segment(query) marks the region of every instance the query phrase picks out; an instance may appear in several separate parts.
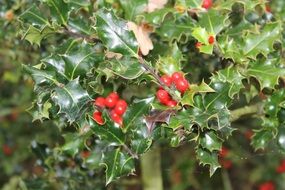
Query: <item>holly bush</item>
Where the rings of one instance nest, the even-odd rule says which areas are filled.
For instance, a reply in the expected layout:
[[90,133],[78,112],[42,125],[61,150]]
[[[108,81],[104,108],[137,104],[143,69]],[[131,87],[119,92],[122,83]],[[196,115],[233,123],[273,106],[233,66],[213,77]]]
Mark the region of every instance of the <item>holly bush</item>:
[[[21,70],[6,72],[4,76],[16,84],[22,75],[25,82],[34,81],[34,90],[32,107],[28,109],[37,125],[44,126],[53,134],[45,144],[33,141],[31,147],[38,157],[38,164],[47,172],[21,185],[37,189],[59,188],[78,189],[93,189],[95,183],[98,189],[104,189],[106,184],[111,188],[123,188],[119,184],[133,181],[117,181],[120,177],[128,175],[141,175],[144,189],[162,189],[163,182],[165,188],[171,185],[171,189],[222,189],[220,182],[222,178],[224,189],[252,189],[257,188],[264,190],[284,188],[285,162],[281,160],[285,149],[285,96],[284,39],[285,3],[281,0],[135,0],[43,0],[39,1],[25,0],[3,2],[3,22],[1,36],[3,43],[12,52],[3,56],[22,64],[23,76]],[[160,164],[172,171],[169,175],[161,171]],[[102,185],[102,171],[105,175],[105,183]],[[235,178],[237,182],[231,182],[230,178]],[[205,176],[204,168],[209,170]],[[159,155],[162,151],[162,163]],[[161,175],[166,179],[162,182]]]

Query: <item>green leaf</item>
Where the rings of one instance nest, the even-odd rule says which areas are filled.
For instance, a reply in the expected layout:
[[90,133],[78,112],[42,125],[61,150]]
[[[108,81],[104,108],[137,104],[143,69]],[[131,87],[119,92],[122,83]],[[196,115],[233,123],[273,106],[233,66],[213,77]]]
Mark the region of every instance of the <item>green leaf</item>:
[[191,36],[191,32],[194,26],[194,22],[196,22],[190,17],[185,15],[181,15],[174,18],[173,17],[165,18],[164,21],[159,28],[156,29],[156,33],[163,38],[162,39],[162,40],[166,40],[170,42],[172,42],[176,40],[180,42],[185,43],[187,42],[189,37]]
[[63,146],[62,145],[61,150],[73,156],[73,157],[77,154],[78,154],[80,150],[84,147],[84,144],[85,138],[82,137],[77,134],[73,133],[68,133],[63,135],[65,142]]
[[54,21],[55,21],[59,24],[67,25],[67,23],[69,12],[68,4],[63,0],[44,0],[48,5],[50,7],[51,15]]
[[31,44],[38,44],[36,45],[40,46],[41,41],[46,38],[51,34],[55,33],[55,31],[49,27],[45,27],[42,29],[38,29],[32,26],[30,26],[27,30],[23,36],[23,40],[24,39],[28,40]]
[[273,63],[270,61],[268,61],[264,63],[260,62],[251,63],[249,68],[248,69],[246,75],[254,77],[259,81],[261,90],[265,88],[267,88],[274,89],[276,84],[278,84],[278,80],[279,78],[284,76],[285,74],[285,69],[277,66]]
[[172,8],[162,8],[164,9],[160,9],[150,13],[146,13],[139,16],[139,17],[144,20],[143,21],[156,26],[161,25],[162,23],[168,15],[169,14],[174,12],[176,10]]
[[147,0],[135,0],[137,1],[129,0],[119,0],[120,4],[121,4],[125,14],[125,19],[129,20],[133,20],[134,22],[135,17],[140,14],[144,12],[145,10],[145,8],[148,2]]
[[166,56],[159,57],[159,59],[157,63],[157,69],[161,71],[161,72],[165,74],[170,75],[175,72],[180,71],[181,71],[182,67],[181,66],[181,61],[183,60],[183,56],[177,45],[178,44],[173,44],[167,52],[165,52]]
[[210,175],[211,177],[220,166],[219,162],[218,161],[218,157],[216,153],[212,152],[212,153],[206,150],[201,148],[197,148],[196,152],[197,158],[203,166],[208,165],[209,165],[210,169]]
[[212,152],[215,150],[220,151],[222,147],[222,143],[221,139],[217,136],[215,132],[211,131],[209,132],[207,132],[203,134],[199,137],[199,143],[204,149],[208,149],[211,153]]
[[176,0],[176,5],[179,5],[184,7],[193,9],[198,8],[200,9],[202,5],[203,0]]
[[133,104],[130,105],[127,111],[124,116],[124,124],[125,122],[123,129],[125,132],[129,130],[130,129],[135,129],[137,124],[143,122],[145,114],[146,115],[147,115],[151,107],[151,103],[153,102],[154,98],[155,97],[151,97],[146,99],[138,100],[138,99],[133,101]]
[[184,93],[183,97],[181,101],[182,106],[183,105],[187,105],[194,106],[194,96],[198,93],[203,94],[201,93],[206,93],[215,92],[215,90],[214,90],[203,81],[202,82],[202,83],[198,85],[194,84],[191,84],[190,89]]
[[257,130],[251,140],[251,144],[255,149],[256,150],[260,149],[264,149],[273,138],[274,137],[272,131],[270,130],[259,130],[258,132]]
[[135,37],[133,33],[129,31],[125,21],[116,17],[114,13],[105,9],[99,11],[96,15],[96,30],[98,33],[99,38],[103,41],[104,45],[111,51],[116,53],[120,53],[124,55],[137,56],[138,48],[138,44]]
[[66,85],[55,88],[54,92],[52,96],[53,101],[60,107],[59,113],[61,113],[65,115],[69,122],[73,122],[83,114],[82,112],[90,100],[90,98],[86,90],[85,90],[80,86],[78,78],[76,79],[71,81],[67,84]]
[[144,70],[138,60],[128,56],[124,56],[123,58],[119,59],[113,59],[107,62],[108,65],[104,65],[116,75],[129,80],[138,78],[140,75],[144,73]]
[[228,96],[231,98],[234,98],[234,95],[238,94],[242,88],[244,88],[242,81],[245,77],[240,74],[237,67],[230,66],[225,69],[218,71],[216,75],[212,75],[214,76],[211,78],[213,82],[221,82],[228,83],[231,85],[230,87]]
[[50,24],[49,22],[44,16],[37,6],[34,5],[22,13],[19,17],[20,20],[24,23],[29,23],[34,28],[41,30],[47,26],[51,25]]
[[206,30],[206,29],[201,27],[197,27],[193,29],[192,36],[200,42],[204,44],[209,44],[208,42],[209,34]]
[[102,164],[106,167],[106,185],[107,185],[114,180],[124,175],[128,175],[133,173],[135,169],[134,163],[134,159],[126,154],[124,153],[119,149],[119,148],[115,150],[108,153],[104,155],[104,160]]
[[105,121],[104,125],[101,125],[97,124],[89,115],[89,124],[91,128],[95,133],[100,139],[106,141],[110,143],[110,145],[124,145],[125,143],[125,136],[120,127],[108,118],[107,114],[103,114],[105,115],[103,116]]
[[260,34],[250,34],[244,37],[245,40],[243,50],[244,55],[252,59],[256,59],[256,56],[261,53],[265,56],[269,55],[267,54],[273,51],[273,45],[276,41],[280,40],[281,34],[282,29],[279,23],[275,22],[277,23],[269,23],[264,26],[264,27],[260,32]]
[[190,130],[193,124],[191,121],[190,117],[189,112],[185,111],[187,110],[183,110],[178,112],[174,115],[176,116],[171,117],[170,120],[168,127],[172,128],[174,130],[184,127],[185,129]]
[[208,33],[215,36],[218,34],[225,28],[228,26],[229,26],[230,22],[228,20],[228,16],[227,14],[225,15],[222,13],[218,11],[214,10],[208,10],[208,11],[200,15],[200,16],[198,24],[200,27],[205,28]]
[[72,80],[80,76],[86,76],[87,73],[91,72],[91,69],[99,65],[99,63],[103,61],[103,54],[97,53],[91,45],[84,41],[76,39],[78,40],[70,40],[66,41],[63,45],[56,49],[54,54],[51,55],[42,60],[46,65],[51,67],[67,79]]

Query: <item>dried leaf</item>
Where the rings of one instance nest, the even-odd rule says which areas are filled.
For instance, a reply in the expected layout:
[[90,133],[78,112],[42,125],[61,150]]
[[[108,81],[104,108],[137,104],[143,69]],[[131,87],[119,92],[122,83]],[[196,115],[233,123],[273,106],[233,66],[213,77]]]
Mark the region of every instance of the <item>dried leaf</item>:
[[150,114],[150,115],[145,117],[145,120],[149,133],[154,129],[156,123],[165,123],[169,124],[170,118],[176,111],[174,110],[163,110],[165,111],[157,110],[153,110]]
[[129,30],[133,31],[137,40],[141,51],[143,55],[147,55],[149,52],[149,51],[153,49],[153,44],[149,36],[152,31],[152,30],[149,26],[145,24],[139,25],[139,26],[132,22],[128,22],[127,25],[129,29]]
[[167,2],[167,0],[149,0],[148,3],[147,8],[147,12],[149,12],[149,13],[154,11],[158,9],[162,9],[165,5]]
[[114,59],[119,60],[124,56],[122,54],[109,51],[107,52],[106,52],[105,56],[107,59],[111,59],[116,58]]

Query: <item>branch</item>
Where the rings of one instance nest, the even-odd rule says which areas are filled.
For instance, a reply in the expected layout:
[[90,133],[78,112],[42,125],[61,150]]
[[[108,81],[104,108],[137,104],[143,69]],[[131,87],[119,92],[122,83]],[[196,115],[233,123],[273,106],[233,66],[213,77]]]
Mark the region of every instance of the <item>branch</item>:
[[142,66],[153,76],[162,88],[166,90],[171,96],[175,101],[180,102],[181,98],[182,97],[180,97],[171,89],[162,82],[159,75],[154,71],[154,69],[149,66],[143,58],[139,56],[138,59]]
[[123,144],[122,146],[133,158],[138,159],[138,155],[131,150],[127,145]]
[[241,117],[247,115],[256,114],[261,115],[263,112],[263,105],[262,103],[258,103],[250,106],[247,106],[233,110],[231,112],[231,116],[230,121],[232,122],[237,120]]
[[90,42],[101,42],[101,40],[97,38],[89,36],[90,35],[87,35],[76,32],[71,31],[68,27],[66,27],[60,32],[68,35],[69,35],[76,38],[81,38],[86,40]]

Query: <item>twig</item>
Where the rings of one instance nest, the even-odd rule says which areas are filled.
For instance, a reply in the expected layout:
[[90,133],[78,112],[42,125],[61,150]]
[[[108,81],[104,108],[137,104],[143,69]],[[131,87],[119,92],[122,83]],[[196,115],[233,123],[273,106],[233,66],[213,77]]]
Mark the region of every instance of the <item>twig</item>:
[[93,42],[101,42],[101,40],[97,38],[89,36],[90,35],[87,35],[76,32],[71,31],[69,28],[65,27],[61,32],[62,33],[64,33],[68,35],[72,36],[76,38],[80,38],[85,39],[88,41]]
[[138,159],[138,155],[132,151],[129,147],[124,144],[122,146],[133,158]]
[[240,108],[231,111],[231,116],[230,121],[232,122],[237,120],[241,117],[245,115],[255,114],[259,114],[259,115],[263,113],[263,104],[259,103],[249,106],[247,106]]

